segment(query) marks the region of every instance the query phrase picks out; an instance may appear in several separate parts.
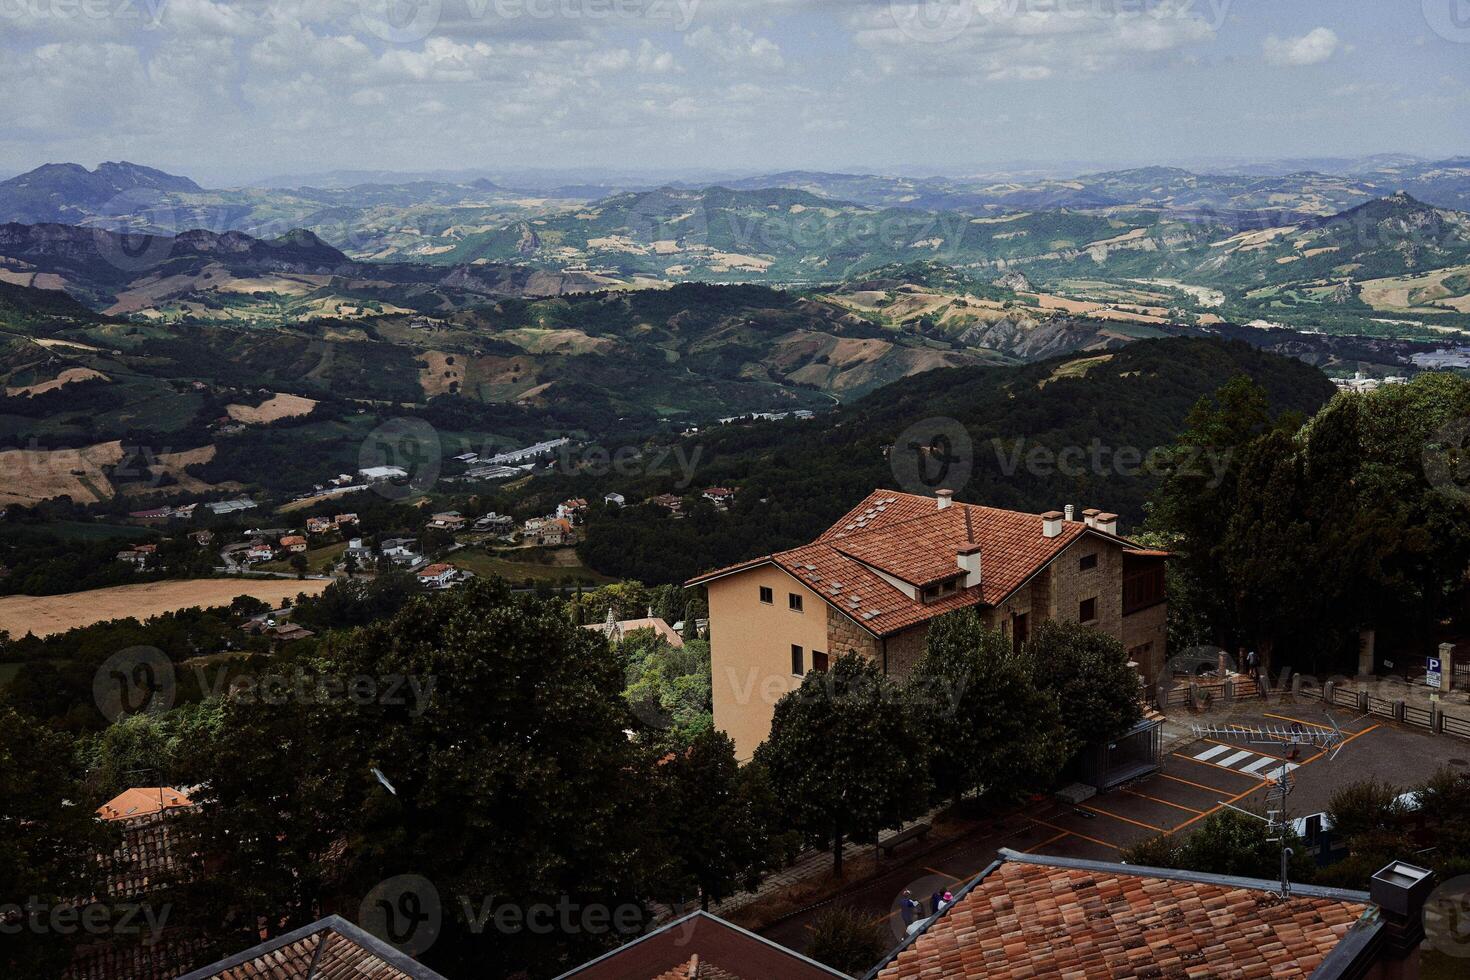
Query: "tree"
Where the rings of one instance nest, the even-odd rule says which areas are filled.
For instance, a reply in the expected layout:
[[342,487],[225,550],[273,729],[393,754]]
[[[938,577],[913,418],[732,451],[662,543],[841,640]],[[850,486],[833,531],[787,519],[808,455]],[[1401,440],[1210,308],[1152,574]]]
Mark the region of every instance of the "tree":
[[992,799],[1005,800],[1020,792],[1045,785],[1072,752],[1055,697],[1036,686],[1033,659],[1013,651],[1010,640],[998,631],[986,628],[975,610],[962,610],[934,619],[929,627],[925,654],[916,665],[905,692],[918,728],[930,734],[929,768],[937,793],[957,801],[966,792],[978,791]]
[[[264,916],[272,932],[315,919],[324,900],[360,901],[379,881],[410,873],[430,880],[443,898],[443,929],[423,959],[444,972],[509,975],[519,970],[552,975],[621,938],[591,929],[506,932],[474,928],[463,902],[528,910],[541,905],[640,911],[648,858],[653,760],[622,734],[630,722],[621,698],[623,674],[601,635],[571,626],[560,603],[513,595],[504,582],[480,578],[453,592],[413,599],[390,619],[328,637],[299,666],[327,677],[367,679],[372,697],[234,698],[225,704],[220,737],[197,746],[189,777],[200,789],[199,852],[208,856],[214,932]],[[392,793],[376,779],[375,768],[393,785]]]
[[1035,667],[1035,676],[1043,688],[1054,691],[1063,723],[1075,749],[1092,743],[1114,739],[1129,731],[1142,717],[1142,700],[1139,673],[1131,667],[1121,641],[1107,634],[1075,623],[1048,621],[1039,625],[1028,642],[1027,653]]
[[860,976],[867,972],[883,958],[890,945],[883,931],[870,917],[850,908],[838,906],[821,913],[812,924],[807,954],[813,959],[852,976]]
[[1282,846],[1291,847],[1290,878],[1294,881],[1311,881],[1314,872],[1313,863],[1301,840],[1293,830],[1287,828],[1283,842],[1269,841],[1264,822],[1234,810],[1225,809],[1213,813],[1195,830],[1186,837],[1161,835],[1145,839],[1123,850],[1122,857],[1125,864],[1153,867],[1185,869],[1203,873],[1271,880],[1279,879]]
[[297,574],[299,579],[304,579],[308,569],[308,561],[305,555],[300,553],[296,553],[291,556],[288,563]]
[[800,829],[810,844],[832,849],[834,875],[842,875],[842,847],[849,837],[872,840],[880,829],[897,825],[923,812],[929,791],[925,742],[897,688],[872,662],[855,654],[841,656],[828,672],[808,672],[799,689],[782,697],[775,707],[770,736],[756,750],[755,757],[769,773],[771,785],[790,824]]
[[74,748],[70,739],[11,709],[0,708],[0,829],[0,895],[24,907],[34,900],[35,910],[22,909],[22,914],[42,916],[42,929],[23,924],[13,932],[8,927],[0,944],[0,974],[13,977],[61,976],[72,951],[67,937],[43,926],[52,909],[97,894],[96,855],[111,852],[113,835],[92,811],[99,801],[85,793],[70,766]]
[[769,858],[768,836],[756,803],[747,793],[748,784],[741,778],[733,741],[722,732],[707,730],[696,735],[685,751],[671,753],[658,768],[657,803],[664,827],[661,848],[673,863],[671,881],[681,888],[690,885],[698,888],[702,909],[744,887],[754,887]]

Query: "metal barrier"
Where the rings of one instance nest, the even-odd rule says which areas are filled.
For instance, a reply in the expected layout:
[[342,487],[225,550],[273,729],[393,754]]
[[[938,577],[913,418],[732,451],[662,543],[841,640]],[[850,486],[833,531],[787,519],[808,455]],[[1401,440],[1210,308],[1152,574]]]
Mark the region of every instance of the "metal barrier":
[[1441,714],[1441,720],[1442,730],[1444,734],[1449,734],[1464,738],[1470,739],[1470,722],[1455,715]]
[[1397,717],[1395,706],[1396,702],[1388,699],[1376,698],[1370,695],[1367,699],[1368,705],[1368,712],[1373,715],[1393,719]]
[[1332,701],[1334,705],[1356,709],[1360,706],[1359,692],[1338,686],[1334,686],[1332,693]]
[[1433,729],[1434,711],[1405,703],[1403,721],[1408,724]]

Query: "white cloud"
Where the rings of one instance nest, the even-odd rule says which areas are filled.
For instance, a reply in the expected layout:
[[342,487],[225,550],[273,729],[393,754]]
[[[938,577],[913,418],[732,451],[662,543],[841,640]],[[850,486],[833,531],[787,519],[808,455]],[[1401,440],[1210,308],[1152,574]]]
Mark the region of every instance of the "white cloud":
[[1268,36],[1262,44],[1267,61],[1274,65],[1286,67],[1310,66],[1326,62],[1340,49],[1341,42],[1336,32],[1326,27],[1319,27],[1304,35],[1293,38],[1281,38],[1274,35]]
[[717,31],[708,25],[702,26],[685,37],[685,45],[712,58],[728,67],[753,68],[776,70],[783,67],[784,61],[779,47],[772,41],[736,24],[730,24],[722,31]]

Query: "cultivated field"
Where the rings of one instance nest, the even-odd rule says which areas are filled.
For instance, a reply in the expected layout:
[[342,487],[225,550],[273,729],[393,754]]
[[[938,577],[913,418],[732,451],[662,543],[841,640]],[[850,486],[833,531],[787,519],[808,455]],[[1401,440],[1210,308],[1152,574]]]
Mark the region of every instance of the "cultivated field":
[[43,636],[112,619],[132,617],[142,620],[163,613],[196,606],[205,607],[226,606],[238,595],[248,595],[275,605],[285,598],[294,599],[299,593],[318,594],[330,583],[325,581],[210,579],[196,579],[127,585],[45,597],[17,596],[0,597],[0,628],[17,638],[30,632]]
[[91,368],[70,368],[62,371],[53,379],[48,381],[21,387],[7,387],[6,392],[8,397],[33,396],[61,388],[70,383],[97,378],[108,381],[107,376]]
[[277,394],[257,407],[238,404],[227,405],[227,411],[230,417],[236,421],[248,424],[264,424],[284,418],[309,414],[317,405],[316,401],[304,397],[287,394]]
[[102,471],[102,467],[116,465],[123,459],[124,453],[120,442],[114,441],[78,449],[48,450],[9,450],[0,452],[0,505],[15,503],[29,504],[66,494],[77,504],[93,503],[113,497],[114,489],[110,481]]

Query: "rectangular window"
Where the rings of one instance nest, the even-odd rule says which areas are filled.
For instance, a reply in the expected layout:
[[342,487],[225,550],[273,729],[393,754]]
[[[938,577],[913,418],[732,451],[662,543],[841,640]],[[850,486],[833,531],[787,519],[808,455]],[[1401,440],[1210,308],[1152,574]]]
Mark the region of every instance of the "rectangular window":
[[1079,609],[1078,618],[1080,623],[1088,623],[1097,620],[1097,601],[1095,597],[1082,600],[1079,604]]
[[759,588],[759,594],[760,602],[767,604],[773,604],[774,600],[773,595],[773,588],[763,586]]
[[788,600],[789,609],[795,611],[799,612],[803,610],[803,596],[793,593],[789,593]]
[[1015,615],[1013,623],[1013,649],[1019,652],[1027,640],[1029,635],[1029,621],[1026,612]]
[[1156,562],[1150,566],[1128,574],[1123,583],[1123,613],[1127,615],[1163,602],[1166,598],[1165,585],[1165,568],[1163,562]]
[[805,673],[804,666],[803,648],[799,645],[792,644],[791,649],[791,661],[792,675],[801,676]]
[[829,663],[828,653],[813,650],[812,653],[812,669],[815,671],[824,672],[828,671]]
[[1079,570],[1084,571],[1090,570],[1096,568],[1098,563],[1098,556],[1095,552],[1081,557],[1079,563]]

